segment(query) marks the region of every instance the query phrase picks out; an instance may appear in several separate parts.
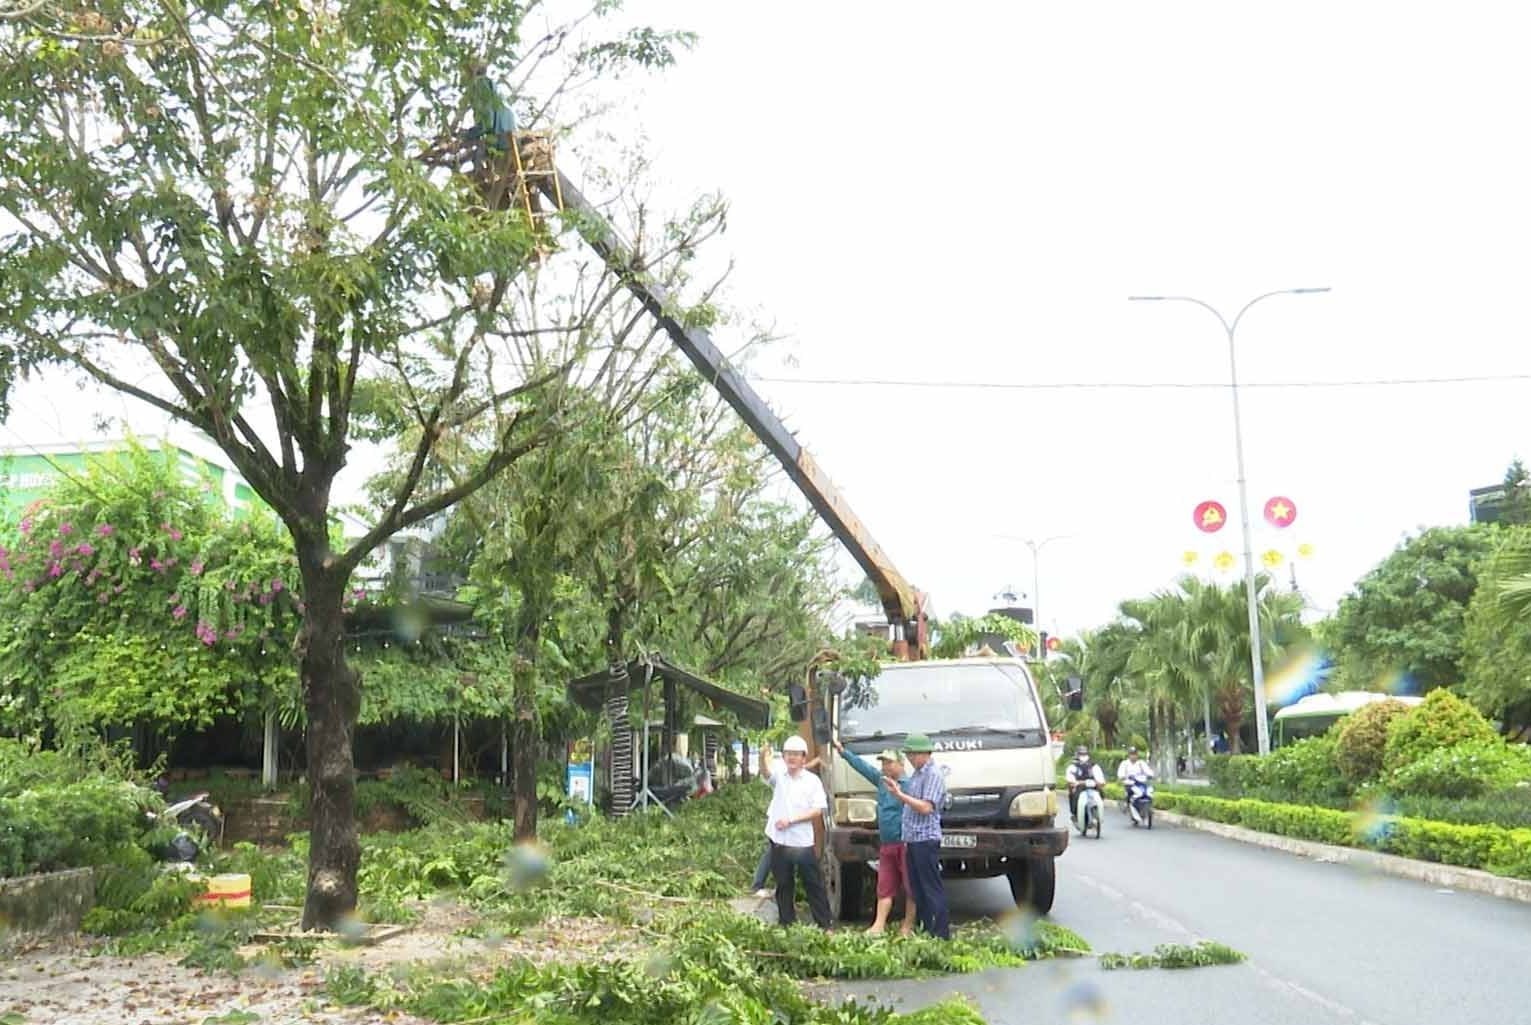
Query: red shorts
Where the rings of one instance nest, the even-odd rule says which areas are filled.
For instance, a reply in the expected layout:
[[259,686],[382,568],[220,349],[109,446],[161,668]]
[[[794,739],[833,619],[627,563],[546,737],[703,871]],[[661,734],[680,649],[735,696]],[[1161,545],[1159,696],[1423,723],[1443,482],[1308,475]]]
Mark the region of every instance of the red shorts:
[[877,896],[879,900],[910,894],[906,855],[906,845],[902,842],[880,845],[878,857]]

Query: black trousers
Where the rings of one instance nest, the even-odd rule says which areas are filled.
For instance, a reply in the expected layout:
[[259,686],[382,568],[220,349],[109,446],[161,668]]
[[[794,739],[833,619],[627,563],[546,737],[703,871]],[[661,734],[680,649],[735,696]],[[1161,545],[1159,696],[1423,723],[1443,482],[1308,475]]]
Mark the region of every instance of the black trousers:
[[916,915],[919,926],[929,935],[943,939],[950,939],[949,916],[939,864],[940,840],[906,842],[908,868],[911,888],[916,904]]
[[827,930],[831,925],[831,914],[827,896],[813,847],[789,847],[772,842],[771,848],[772,870],[776,884],[776,898],[779,923],[788,927],[796,922],[794,872],[802,878],[813,920],[818,927]]

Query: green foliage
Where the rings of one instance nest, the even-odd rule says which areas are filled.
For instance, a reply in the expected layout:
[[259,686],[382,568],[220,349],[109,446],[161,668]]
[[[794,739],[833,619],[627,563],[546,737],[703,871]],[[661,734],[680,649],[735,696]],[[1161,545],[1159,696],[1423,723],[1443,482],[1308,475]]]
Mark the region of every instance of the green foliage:
[[11,797],[0,797],[0,877],[107,863],[120,846],[133,844],[144,835],[145,811],[158,802],[154,794],[129,782],[97,778],[68,784],[35,786]]
[[1395,720],[1408,713],[1409,707],[1401,702],[1388,700],[1365,705],[1341,720],[1329,733],[1337,737],[1334,754],[1334,764],[1343,777],[1354,785],[1375,781],[1382,771],[1390,727]]
[[[1023,651],[1037,645],[1037,635],[1033,629],[1010,618],[996,613],[990,613],[981,617],[971,618],[955,618],[938,624],[935,630],[936,639],[932,647],[932,658],[958,658],[968,654],[987,637],[994,636],[1010,641]],[[1004,654],[997,649],[995,654]]]
[[1447,690],[1430,692],[1424,701],[1393,721],[1389,728],[1383,763],[1384,771],[1392,774],[1423,759],[1434,751],[1469,742],[1496,743],[1498,735],[1490,723],[1468,704]]
[[1373,810],[1354,812],[1244,799],[1238,800],[1164,791],[1156,794],[1156,804],[1163,809],[1271,833],[1342,846],[1363,847],[1412,858],[1478,869],[1519,878],[1531,878],[1531,829],[1483,825],[1466,825],[1379,814]]
[[342,1003],[405,1011],[439,1021],[534,1018],[566,1025],[600,1022],[618,1025],[783,1021],[845,1025],[982,1021],[963,1005],[946,1003],[909,1016],[848,1004],[831,1009],[802,997],[797,980],[804,978],[887,978],[1013,965],[1061,951],[1077,953],[1088,949],[1077,936],[1043,921],[1023,952],[992,931],[958,932],[950,942],[921,937],[871,940],[851,933],[824,933],[805,927],[784,930],[726,910],[682,913],[657,921],[650,933],[661,941],[645,960],[563,964],[539,967],[521,961],[505,967],[486,983],[422,972],[389,978],[347,967],[331,973],[327,982],[330,995]]
[[1387,780],[1387,791],[1396,795],[1455,798],[1480,797],[1488,793],[1508,789],[1531,779],[1531,749],[1523,745],[1510,745],[1495,737],[1490,740],[1473,740],[1434,750],[1422,757],[1394,771]]
[[1407,817],[1473,825],[1497,825],[1512,828],[1531,828],[1531,787],[1518,786],[1474,798],[1442,798],[1404,795],[1393,797],[1393,810]]
[[94,457],[80,473],[66,476],[22,518],[8,547],[0,547],[0,617],[12,626],[0,643],[0,724],[23,730],[64,730],[113,724],[152,725],[168,731],[206,726],[219,715],[255,711],[292,686],[294,675],[288,650],[295,620],[293,558],[276,522],[257,512],[236,516],[221,504],[211,482],[187,483],[177,458],[130,443],[123,451]]
[[1130,969],[1182,969],[1218,965],[1238,964],[1246,960],[1246,955],[1227,946],[1213,941],[1201,941],[1195,944],[1159,944],[1151,954],[1128,954],[1108,953],[1100,955],[1099,962],[1103,970]]
[[1208,756],[1209,780],[1213,788],[1222,793],[1232,796],[1239,796],[1262,785],[1260,773],[1260,757],[1256,755],[1237,755],[1221,754]]
[[[1531,595],[1525,585],[1531,581],[1531,526],[1500,527],[1494,552],[1479,566],[1480,585],[1466,611],[1462,694],[1485,714],[1502,720],[1507,732],[1531,728],[1531,616],[1527,616],[1524,602],[1516,602],[1517,587]],[[1531,490],[1519,487],[1516,493],[1531,502]]]
[[1431,528],[1407,540],[1363,578],[1339,606],[1329,632],[1344,679],[1363,689],[1370,681],[1402,671],[1410,675],[1425,692],[1462,681],[1464,616],[1477,588],[1477,564],[1492,550],[1494,529],[1482,526]]
[[1276,791],[1304,801],[1346,798],[1350,789],[1337,769],[1341,742],[1331,732],[1326,735],[1304,739],[1281,748],[1257,760],[1259,785],[1264,788]]

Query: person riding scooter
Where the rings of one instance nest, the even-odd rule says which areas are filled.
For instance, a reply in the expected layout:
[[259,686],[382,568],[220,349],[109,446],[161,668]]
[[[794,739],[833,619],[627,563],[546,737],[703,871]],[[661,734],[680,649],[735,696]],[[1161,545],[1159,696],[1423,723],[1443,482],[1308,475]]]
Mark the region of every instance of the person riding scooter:
[[1071,818],[1079,821],[1079,791],[1087,789],[1086,781],[1095,781],[1095,796],[1092,800],[1098,805],[1100,798],[1100,790],[1106,782],[1102,769],[1091,759],[1087,746],[1081,745],[1076,749],[1075,759],[1068,767],[1066,774]]
[[1142,786],[1147,787],[1147,781],[1154,777],[1154,771],[1147,761],[1140,757],[1138,749],[1135,745],[1129,747],[1127,756],[1120,764],[1117,771],[1117,779],[1127,787],[1127,795],[1123,802],[1124,812],[1130,814],[1134,821],[1142,821],[1133,803],[1132,785],[1134,780],[1142,780]]

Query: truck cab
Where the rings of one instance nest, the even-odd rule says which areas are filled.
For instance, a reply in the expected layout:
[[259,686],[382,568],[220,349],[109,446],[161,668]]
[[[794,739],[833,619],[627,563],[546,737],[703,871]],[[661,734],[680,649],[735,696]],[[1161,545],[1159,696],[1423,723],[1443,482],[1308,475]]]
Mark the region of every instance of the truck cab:
[[[831,725],[844,747],[870,760],[882,749],[898,746],[909,733],[924,733],[933,742],[936,763],[946,776],[949,803],[942,810],[942,872],[948,878],[1007,877],[1016,903],[1041,914],[1051,910],[1055,888],[1055,860],[1068,847],[1068,828],[1057,826],[1056,772],[1048,728],[1033,678],[1022,660],[1005,656],[890,663],[874,678],[844,688],[832,699]],[[869,861],[876,859],[879,847],[874,788],[841,759],[833,759],[827,771],[831,818],[825,845],[832,875],[837,868],[842,913],[858,908]]]

